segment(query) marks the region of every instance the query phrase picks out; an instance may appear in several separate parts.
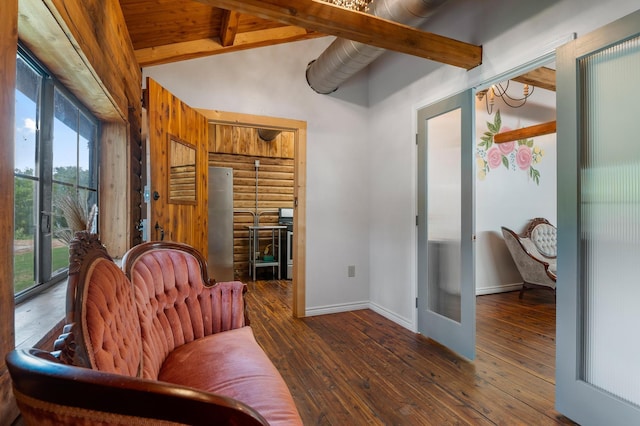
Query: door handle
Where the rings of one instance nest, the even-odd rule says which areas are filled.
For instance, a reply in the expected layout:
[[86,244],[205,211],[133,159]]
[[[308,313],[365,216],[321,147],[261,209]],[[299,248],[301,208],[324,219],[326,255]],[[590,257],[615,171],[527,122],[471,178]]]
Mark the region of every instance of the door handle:
[[156,222],[155,227],[156,232],[160,232],[160,236],[159,240],[162,241],[164,240],[165,232],[162,226],[160,226],[158,222]]
[[45,211],[41,211],[41,229],[43,233],[47,234],[51,232],[51,217],[53,213]]

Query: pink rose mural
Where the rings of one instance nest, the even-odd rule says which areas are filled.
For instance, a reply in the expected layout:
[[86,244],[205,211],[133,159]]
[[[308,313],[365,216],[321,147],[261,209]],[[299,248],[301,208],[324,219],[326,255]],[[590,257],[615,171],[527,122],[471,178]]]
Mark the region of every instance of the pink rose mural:
[[501,154],[499,149],[495,147],[493,147],[487,151],[487,162],[490,168],[494,169],[495,168],[499,167],[502,163],[502,154]]
[[520,145],[516,154],[516,162],[518,166],[521,170],[525,170],[531,166],[532,160],[532,150],[526,145]]
[[496,144],[500,150],[503,155],[507,155],[511,153],[514,149],[516,144],[515,140],[510,142]]
[[508,170],[516,171],[519,169],[524,171],[528,171],[528,176],[537,184],[539,184],[540,172],[532,166],[541,161],[544,154],[543,150],[534,145],[533,139],[525,139],[497,144],[494,141],[494,135],[511,129],[506,126],[502,127],[500,112],[498,109],[495,114],[493,122],[487,122],[487,128],[477,145],[476,160],[478,177],[481,181],[485,179],[490,170],[498,168],[502,164]]
[[[516,141],[510,141],[512,142],[508,142],[496,144],[500,150],[502,154],[506,156],[507,155],[511,153],[514,149],[516,145]],[[509,131],[513,130],[511,128],[507,126],[503,126],[500,130],[499,134],[500,133]]]

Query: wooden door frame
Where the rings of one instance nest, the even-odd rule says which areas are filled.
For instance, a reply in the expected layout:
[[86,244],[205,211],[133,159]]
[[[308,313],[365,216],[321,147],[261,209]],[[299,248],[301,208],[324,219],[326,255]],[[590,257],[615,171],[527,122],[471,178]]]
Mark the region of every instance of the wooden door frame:
[[292,315],[297,318],[306,316],[306,209],[306,143],[307,123],[304,121],[289,119],[203,109],[195,109],[206,117],[210,124],[221,124],[290,131],[294,133],[294,233],[293,292]]

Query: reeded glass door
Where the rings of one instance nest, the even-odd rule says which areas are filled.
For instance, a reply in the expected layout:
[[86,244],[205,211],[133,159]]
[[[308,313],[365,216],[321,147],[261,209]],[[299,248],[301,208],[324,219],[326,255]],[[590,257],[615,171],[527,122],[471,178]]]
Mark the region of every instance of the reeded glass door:
[[640,424],[640,340],[637,326],[640,322],[640,165],[640,11],[560,48],[558,52],[558,233],[557,333],[556,398],[557,410],[583,425],[618,425]]
[[419,206],[418,229],[418,319],[419,331],[471,360],[475,355],[475,293],[473,239],[473,226],[472,95],[469,91],[418,111],[418,200]]

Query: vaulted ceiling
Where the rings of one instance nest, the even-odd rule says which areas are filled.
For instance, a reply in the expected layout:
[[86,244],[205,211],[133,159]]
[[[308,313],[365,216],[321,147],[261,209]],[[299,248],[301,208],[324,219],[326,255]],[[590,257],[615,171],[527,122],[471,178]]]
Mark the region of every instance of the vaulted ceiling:
[[[473,68],[482,63],[482,48],[469,43],[441,36],[367,14],[344,9],[320,0],[119,0],[137,59],[141,67],[166,63],[330,35],[349,39],[467,69]],[[513,80],[555,91],[555,71],[547,68],[540,68]]]
[[138,61],[142,67],[199,57],[330,35],[342,37],[372,45],[413,55],[468,69],[481,64],[481,47],[433,34],[366,14],[343,9],[319,0],[119,0]]

